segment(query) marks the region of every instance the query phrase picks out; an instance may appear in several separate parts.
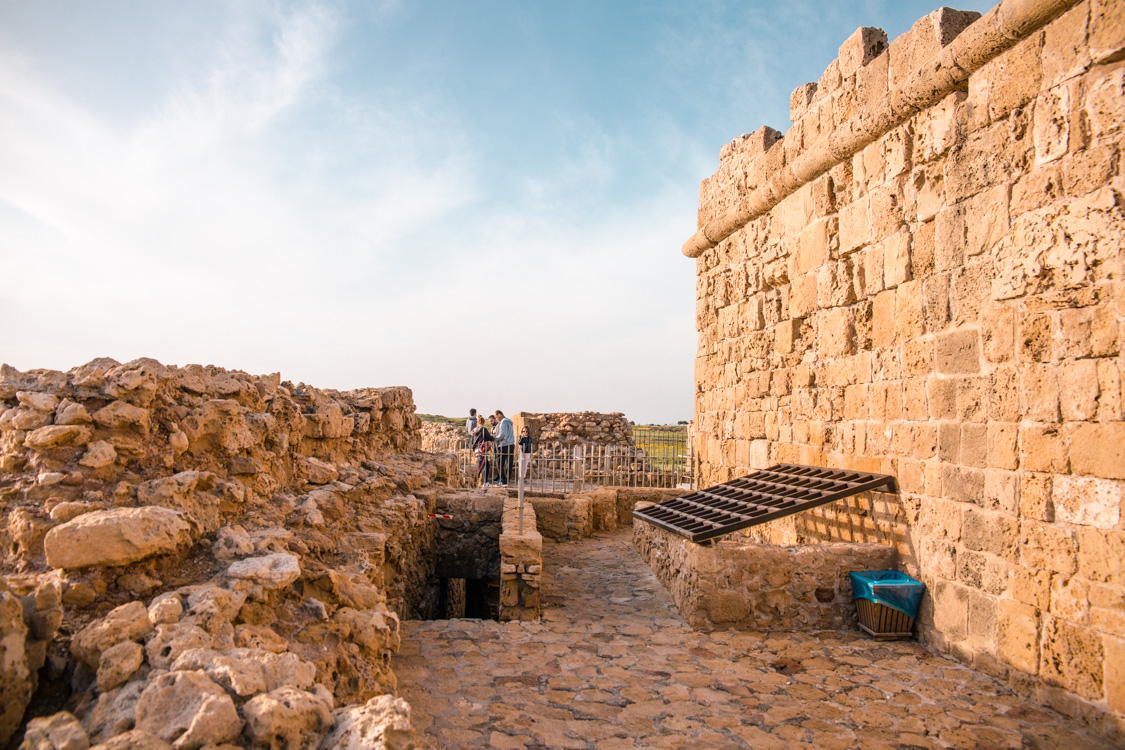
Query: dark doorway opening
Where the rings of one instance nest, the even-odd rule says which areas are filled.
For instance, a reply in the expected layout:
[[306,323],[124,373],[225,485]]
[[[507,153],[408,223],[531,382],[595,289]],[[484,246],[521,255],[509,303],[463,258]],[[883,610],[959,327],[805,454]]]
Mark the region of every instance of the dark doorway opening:
[[426,619],[499,619],[499,583],[469,578],[438,578],[436,586],[436,601],[432,611],[432,616]]

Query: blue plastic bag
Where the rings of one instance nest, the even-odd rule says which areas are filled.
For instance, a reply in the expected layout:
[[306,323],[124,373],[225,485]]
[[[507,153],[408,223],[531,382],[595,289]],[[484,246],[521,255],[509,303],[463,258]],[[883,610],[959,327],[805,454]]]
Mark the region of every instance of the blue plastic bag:
[[882,604],[902,612],[913,618],[916,616],[926,585],[899,571],[886,570],[880,571],[849,572],[855,598],[865,599]]

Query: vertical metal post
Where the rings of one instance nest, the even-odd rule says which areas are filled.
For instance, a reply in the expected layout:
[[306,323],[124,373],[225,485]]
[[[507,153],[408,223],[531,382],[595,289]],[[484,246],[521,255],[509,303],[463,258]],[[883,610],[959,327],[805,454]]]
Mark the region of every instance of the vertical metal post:
[[522,469],[523,459],[523,454],[522,445],[517,452],[518,492],[518,533],[522,536],[524,532],[524,473]]

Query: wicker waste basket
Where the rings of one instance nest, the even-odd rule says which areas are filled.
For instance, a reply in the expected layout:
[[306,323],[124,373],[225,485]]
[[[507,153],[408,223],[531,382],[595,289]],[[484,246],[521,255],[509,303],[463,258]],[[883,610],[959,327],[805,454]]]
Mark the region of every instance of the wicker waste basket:
[[912,638],[913,623],[925,588],[924,584],[903,573],[888,571],[849,572],[855,598],[860,628],[874,637],[882,639]]

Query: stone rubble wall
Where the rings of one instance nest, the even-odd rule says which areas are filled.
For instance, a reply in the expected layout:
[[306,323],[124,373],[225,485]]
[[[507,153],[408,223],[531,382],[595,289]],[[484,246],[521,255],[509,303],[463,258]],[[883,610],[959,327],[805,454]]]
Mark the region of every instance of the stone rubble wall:
[[724,540],[707,546],[696,544],[649,523],[635,523],[632,544],[672,596],[681,615],[693,628],[704,630],[731,628],[766,632],[780,630],[837,630],[856,627],[856,612],[848,572],[895,569],[898,557],[894,548],[878,544],[848,543],[782,546]]
[[421,450],[428,452],[447,452],[454,449],[467,440],[467,434],[463,427],[444,422],[421,421],[420,428]]
[[411,615],[426,592],[434,556],[436,498],[459,480],[454,458],[422,454],[411,392],[404,387],[336,392],[215,367],[168,367],[148,358],[123,364],[105,358],[65,372],[0,367],[0,693],[0,746],[18,730],[39,676],[71,695],[63,712],[30,719],[23,747],[191,747],[227,743],[247,747],[367,747],[382,736],[387,747],[413,747],[408,706],[395,698],[389,655],[398,647],[399,615]]
[[[503,507],[503,530],[499,539],[501,560],[500,621],[538,620],[541,612],[542,558],[542,536],[537,529],[536,513],[533,505],[525,501],[521,512],[517,498],[506,498]],[[523,525],[521,530],[520,521],[521,513]]]
[[765,542],[875,542],[895,547],[903,569],[929,587],[919,621],[922,640],[1014,685],[1026,694],[1112,733],[1125,723],[1125,411],[1122,397],[1125,213],[1122,143],[1125,130],[1125,9],[1111,0],[1006,0],[983,17],[942,8],[890,43],[880,29],[860,29],[845,42],[819,81],[797,88],[790,101],[793,126],[784,136],[766,127],[723,148],[719,169],[700,188],[699,230],[683,250],[696,259],[698,351],[694,447],[705,487],[778,462],[862,469],[897,476],[901,494],[869,494],[780,520],[750,535]]
[[527,427],[537,454],[543,450],[563,448],[581,444],[610,445],[634,445],[631,425],[623,413],[580,412],[576,413],[534,413],[520,412],[511,417],[517,437]]

